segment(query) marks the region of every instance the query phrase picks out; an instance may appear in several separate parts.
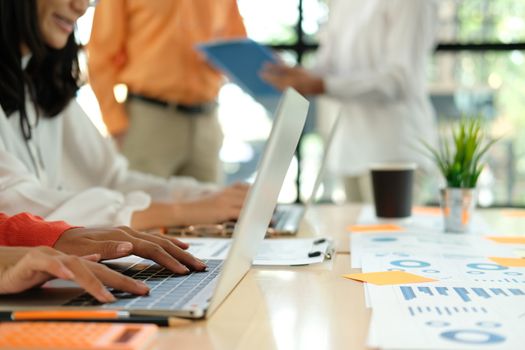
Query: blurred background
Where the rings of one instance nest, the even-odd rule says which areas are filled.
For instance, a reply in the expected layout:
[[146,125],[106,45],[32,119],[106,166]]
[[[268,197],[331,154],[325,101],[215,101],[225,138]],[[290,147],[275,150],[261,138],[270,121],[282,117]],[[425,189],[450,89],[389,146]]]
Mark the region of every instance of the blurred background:
[[[447,134],[449,130],[447,126],[459,119],[463,113],[480,114],[486,120],[489,133],[492,137],[503,137],[491,149],[487,159],[487,165],[479,181],[479,205],[484,206],[500,206],[525,207],[525,1],[503,0],[439,0],[439,41],[428,74],[428,84],[441,132]],[[287,63],[300,63],[307,67],[312,65],[318,40],[317,34],[327,18],[329,0],[237,0],[245,22],[249,37],[276,50]],[[226,183],[252,177],[271,126],[271,104],[261,104],[245,93],[236,84],[228,83],[221,89],[219,114],[225,137],[221,153]],[[304,201],[309,194],[318,170],[330,124],[336,115],[323,101],[314,101],[301,143],[284,185],[281,197],[282,202]],[[79,91],[78,100],[102,133],[106,134],[95,97],[87,84]],[[321,190],[323,201],[344,201],[344,194],[337,178],[327,173]],[[79,23],[77,30],[83,44],[88,43],[93,13],[91,8]],[[122,93],[121,87],[116,89],[116,95]]]

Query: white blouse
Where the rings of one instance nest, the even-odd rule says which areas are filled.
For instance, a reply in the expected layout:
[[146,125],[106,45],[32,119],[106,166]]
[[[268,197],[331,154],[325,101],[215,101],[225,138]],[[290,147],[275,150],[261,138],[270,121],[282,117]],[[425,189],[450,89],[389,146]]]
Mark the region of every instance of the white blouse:
[[0,213],[13,214],[26,211],[49,220],[64,220],[74,225],[99,226],[130,225],[132,212],[147,208],[151,201],[164,202],[183,200],[195,198],[216,188],[212,184],[201,184],[190,178],[174,177],[168,180],[129,170],[126,159],[118,153],[112,142],[101,135],[77,103],[73,100],[59,116],[52,118],[39,118],[37,123],[33,103],[27,102],[27,112],[32,128],[33,139],[28,143],[22,137],[18,111],[8,118],[0,107]]
[[329,19],[321,35],[321,44],[317,57],[317,67],[313,70],[324,77],[328,96],[333,97],[341,103],[342,118],[332,146],[329,166],[335,173],[353,176],[365,173],[370,163],[388,161],[412,161],[427,169],[431,168],[431,163],[422,150],[420,138],[432,144],[437,144],[437,128],[433,111],[426,92],[426,65],[435,41],[437,15],[434,0],[331,0]]

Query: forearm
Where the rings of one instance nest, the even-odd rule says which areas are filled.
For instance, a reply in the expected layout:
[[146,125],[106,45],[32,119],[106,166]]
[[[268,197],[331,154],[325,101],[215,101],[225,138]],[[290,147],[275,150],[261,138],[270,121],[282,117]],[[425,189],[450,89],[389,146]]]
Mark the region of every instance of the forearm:
[[129,170],[123,165],[118,168],[112,178],[116,179],[110,183],[110,187],[115,190],[120,192],[127,193],[139,190],[147,193],[154,202],[169,202],[195,199],[212,192],[216,192],[219,188],[216,184],[201,183],[192,178],[178,176],[167,179],[131,170]]
[[155,202],[146,209],[142,211],[134,212],[131,220],[133,228],[138,229],[156,228],[160,227],[184,225],[199,224],[214,224],[237,219],[239,215],[249,189],[249,186],[245,184],[235,184],[216,193],[211,193],[198,199],[169,203],[161,203]]
[[182,224],[177,222],[176,205],[169,203],[152,203],[147,209],[140,211],[136,211],[132,214],[131,223],[131,227],[136,230],[144,230],[177,225],[178,224]]
[[367,99],[376,101],[391,102],[398,100],[407,94],[410,85],[406,69],[402,66],[398,66],[376,71],[366,71],[354,72],[350,74],[327,74],[324,78],[325,90],[327,95],[340,99],[344,101]]
[[185,226],[193,224],[206,224],[211,220],[215,223],[216,220],[210,219],[213,215],[213,210],[205,206],[200,201],[195,202],[171,203],[153,203],[146,209],[141,211],[137,211],[133,213],[131,221],[131,227],[136,230],[145,230],[155,228],[175,226]]
[[313,76],[310,82],[303,91],[299,91],[305,95],[318,95],[325,94],[326,92],[326,88],[324,79],[322,77],[314,76]]

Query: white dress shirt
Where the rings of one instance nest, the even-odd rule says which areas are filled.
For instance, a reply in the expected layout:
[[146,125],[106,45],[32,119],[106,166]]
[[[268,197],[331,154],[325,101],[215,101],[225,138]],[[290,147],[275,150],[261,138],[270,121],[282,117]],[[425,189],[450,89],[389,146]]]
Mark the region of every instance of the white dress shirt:
[[433,111],[426,92],[426,69],[428,57],[434,45],[437,16],[434,0],[331,0],[329,19],[321,35],[321,45],[317,55],[318,60],[314,71],[324,77],[327,96],[337,99],[341,104],[342,119],[332,147],[329,168],[337,174],[350,176],[363,175],[371,163],[394,161],[414,161],[422,168],[431,169],[432,165],[426,154],[422,150],[420,138],[433,145],[437,144],[437,128]]
[[126,159],[118,153],[112,142],[101,135],[77,103],[73,100],[59,116],[52,118],[39,118],[37,123],[34,106],[31,102],[26,103],[28,117],[32,126],[32,141],[26,142],[22,136],[18,111],[8,118],[0,107],[0,211],[10,215],[21,212],[29,212],[49,220],[64,220],[74,225],[103,226],[129,225],[133,211],[146,209],[152,200],[159,202],[177,201],[195,198],[214,189],[213,185],[200,184],[190,178],[175,177],[168,180],[128,170]]

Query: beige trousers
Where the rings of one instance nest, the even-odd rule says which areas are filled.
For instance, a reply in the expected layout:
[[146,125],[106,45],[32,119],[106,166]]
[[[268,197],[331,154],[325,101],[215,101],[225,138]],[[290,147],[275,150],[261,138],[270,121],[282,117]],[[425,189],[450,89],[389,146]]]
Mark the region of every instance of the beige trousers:
[[200,181],[209,182],[218,182],[222,173],[219,152],[222,145],[223,135],[218,119],[216,110],[207,114],[188,115],[177,111],[173,108],[159,106],[143,101],[134,99],[126,101],[126,107],[130,122],[130,127],[122,145],[122,153],[128,158],[131,169],[152,174],[166,178],[175,175],[192,177]]

